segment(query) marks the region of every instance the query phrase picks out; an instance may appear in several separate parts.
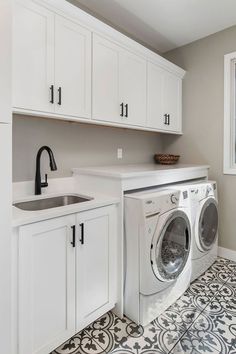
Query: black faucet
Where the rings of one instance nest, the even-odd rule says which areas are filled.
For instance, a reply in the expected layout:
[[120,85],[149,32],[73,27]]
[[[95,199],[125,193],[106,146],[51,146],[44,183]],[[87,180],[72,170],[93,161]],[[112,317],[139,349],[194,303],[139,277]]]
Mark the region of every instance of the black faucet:
[[42,146],[38,151],[36,159],[36,167],[35,186],[35,195],[40,195],[41,193],[41,188],[44,187],[48,187],[47,178],[47,174],[45,174],[45,182],[42,183],[41,181],[41,177],[40,164],[42,152],[45,150],[47,151],[49,156],[51,172],[57,170],[57,167],[52,150],[47,146]]

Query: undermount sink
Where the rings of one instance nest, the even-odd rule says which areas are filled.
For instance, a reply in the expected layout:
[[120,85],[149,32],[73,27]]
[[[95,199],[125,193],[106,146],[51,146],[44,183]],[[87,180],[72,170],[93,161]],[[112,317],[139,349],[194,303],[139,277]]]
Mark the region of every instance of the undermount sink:
[[40,199],[23,202],[19,202],[14,204],[13,205],[18,208],[27,211],[35,211],[53,208],[58,207],[65,206],[73,204],[85,202],[94,199],[92,198],[84,197],[76,195],[62,195],[62,196]]

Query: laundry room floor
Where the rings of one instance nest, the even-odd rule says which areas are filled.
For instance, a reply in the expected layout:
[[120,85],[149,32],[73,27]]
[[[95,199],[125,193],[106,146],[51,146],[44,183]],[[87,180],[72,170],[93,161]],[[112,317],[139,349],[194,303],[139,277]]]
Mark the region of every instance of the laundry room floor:
[[212,353],[231,354],[236,354],[236,263],[219,257],[216,262],[198,279],[192,283],[185,293],[170,307],[160,316],[149,325],[145,327],[138,326],[127,318],[120,319],[111,312],[106,314],[55,350],[52,354],[104,354],[109,353],[126,354],[179,354],[183,353],[192,354]]

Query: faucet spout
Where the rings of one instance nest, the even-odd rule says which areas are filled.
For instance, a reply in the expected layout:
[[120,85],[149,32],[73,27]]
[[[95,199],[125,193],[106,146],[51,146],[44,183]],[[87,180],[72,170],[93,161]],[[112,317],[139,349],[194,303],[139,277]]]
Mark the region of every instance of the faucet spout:
[[35,185],[35,195],[40,195],[41,193],[41,189],[42,187],[46,187],[48,186],[47,179],[47,174],[45,177],[45,182],[42,183],[41,180],[41,157],[42,153],[44,150],[47,151],[47,152],[49,156],[50,167],[51,171],[56,171],[57,169],[57,167],[53,153],[50,147],[46,146],[42,146],[38,151],[36,159],[36,166]]

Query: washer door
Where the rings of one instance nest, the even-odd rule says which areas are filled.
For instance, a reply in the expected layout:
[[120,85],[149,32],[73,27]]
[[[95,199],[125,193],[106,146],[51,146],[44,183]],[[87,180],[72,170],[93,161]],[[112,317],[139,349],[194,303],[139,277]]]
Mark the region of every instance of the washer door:
[[151,263],[154,274],[158,279],[166,282],[175,280],[182,272],[190,255],[191,235],[191,229],[189,219],[186,213],[179,210],[175,210],[165,216],[163,214],[162,218],[164,218],[163,222],[159,219],[155,234],[154,233],[151,249]]
[[197,216],[195,229],[196,241],[198,246],[201,251],[209,251],[213,246],[215,242],[217,237],[218,225],[218,207],[217,203],[215,199],[210,197],[204,201],[200,205],[200,209],[199,216]]

